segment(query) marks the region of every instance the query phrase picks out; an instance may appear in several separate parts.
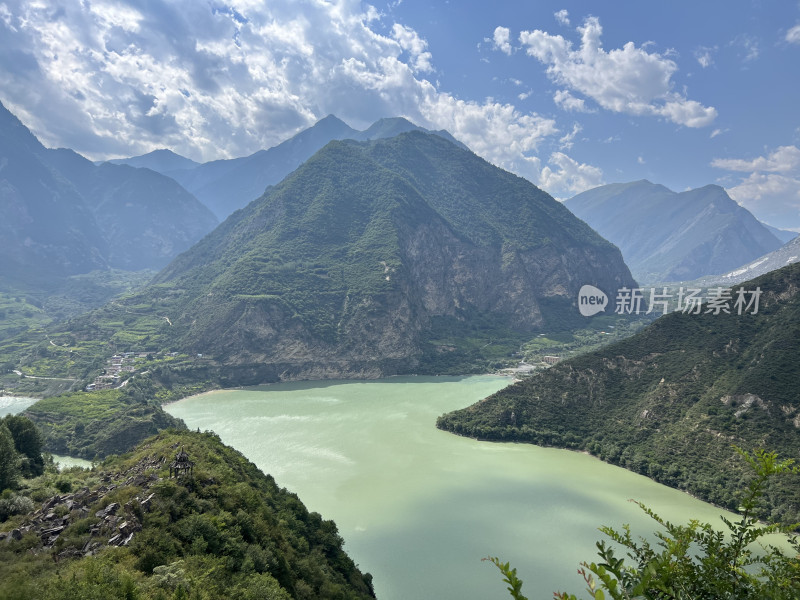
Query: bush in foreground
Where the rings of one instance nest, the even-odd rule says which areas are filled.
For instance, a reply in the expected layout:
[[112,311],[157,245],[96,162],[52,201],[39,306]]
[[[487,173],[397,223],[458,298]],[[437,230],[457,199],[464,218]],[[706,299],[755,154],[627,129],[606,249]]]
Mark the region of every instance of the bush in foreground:
[[[770,479],[779,475],[800,472],[791,459],[779,461],[776,453],[759,450],[749,453],[737,448],[738,452],[755,472],[742,496],[740,507],[741,519],[734,523],[722,516],[727,532],[715,529],[709,524],[691,520],[688,525],[675,525],[664,520],[641,503],[636,503],[662,527],[655,533],[657,541],[654,545],[644,539],[634,540],[627,525],[621,532],[609,527],[599,528],[611,541],[627,550],[627,558],[616,556],[614,548],[603,541],[597,542],[599,562],[583,563],[578,572],[586,580],[588,595],[597,600],[625,600],[637,598],[664,600],[724,599],[749,600],[787,600],[800,598],[800,542],[789,534],[799,526],[776,523],[765,525],[759,521],[761,502]],[[485,559],[496,565],[502,573],[511,595],[515,600],[528,600],[522,593],[522,581],[517,576],[516,569],[494,557]],[[764,536],[774,533],[785,533],[794,552],[790,555],[771,545],[753,548]],[[578,600],[575,595],[555,592],[554,597],[560,600]]]

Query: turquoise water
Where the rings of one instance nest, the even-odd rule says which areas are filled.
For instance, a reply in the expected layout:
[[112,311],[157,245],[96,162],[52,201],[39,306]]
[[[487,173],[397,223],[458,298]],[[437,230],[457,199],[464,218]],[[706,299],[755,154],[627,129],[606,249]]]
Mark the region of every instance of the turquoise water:
[[[0,417],[10,414],[17,414],[23,411],[35,403],[38,399],[23,397],[18,397],[4,396],[0,398]],[[91,462],[80,458],[65,456],[53,455],[53,459],[60,469],[75,466],[80,466],[84,468],[91,468]]]
[[509,598],[496,568],[480,559],[490,554],[512,561],[523,581],[528,598],[550,598],[556,589],[580,594],[585,586],[576,572],[579,562],[594,559],[599,526],[631,524],[634,533],[644,535],[654,530],[654,524],[629,499],[642,500],[670,521],[685,522],[691,517],[716,523],[721,511],[692,497],[584,454],[523,444],[480,442],[436,430],[435,420],[441,413],[470,404],[508,385],[509,379],[492,376],[461,378],[405,377],[375,381],[287,383],[241,390],[217,391],[191,397],[165,407],[170,414],[183,419],[191,429],[212,430],[301,498],[308,508],[336,521],[348,552],[364,571],[374,574],[376,593],[381,600],[485,600]]
[[91,461],[80,458],[53,454],[52,457],[54,462],[59,470],[60,471],[64,469],[76,466],[87,469],[91,469],[92,465]]
[[0,418],[8,414],[17,414],[23,411],[35,403],[38,399],[24,397],[0,396]]

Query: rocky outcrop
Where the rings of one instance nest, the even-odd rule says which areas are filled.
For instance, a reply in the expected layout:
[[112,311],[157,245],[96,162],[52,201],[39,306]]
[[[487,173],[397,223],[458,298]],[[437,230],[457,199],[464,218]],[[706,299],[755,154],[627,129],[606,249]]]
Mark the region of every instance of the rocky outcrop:
[[[28,515],[19,527],[7,532],[0,532],[0,542],[21,539],[27,535],[33,534],[40,539],[40,544],[35,548],[36,552],[48,551],[53,553],[53,559],[57,561],[69,558],[77,558],[94,555],[107,546],[128,546],[137,532],[141,531],[143,514],[153,510],[155,494],[150,488],[161,479],[155,472],[166,464],[166,457],[150,457],[139,462],[125,472],[113,474],[99,473],[102,484],[93,489],[85,487],[75,492],[54,496],[42,503],[41,507]],[[82,536],[80,544],[57,544],[59,538],[69,526],[81,520],[87,520],[88,533]],[[135,485],[141,492],[123,506],[109,498],[116,489]]]

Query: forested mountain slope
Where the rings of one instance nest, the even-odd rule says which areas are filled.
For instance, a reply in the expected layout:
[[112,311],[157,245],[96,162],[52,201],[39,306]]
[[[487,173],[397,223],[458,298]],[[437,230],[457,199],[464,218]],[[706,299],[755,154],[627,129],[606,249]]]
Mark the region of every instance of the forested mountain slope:
[[[636,335],[604,349],[563,362],[535,376],[507,388],[470,407],[441,416],[438,427],[458,434],[494,440],[521,441],[583,450],[667,484],[687,490],[699,497],[732,508],[737,508],[731,490],[740,489],[741,461],[737,461],[733,446],[774,450],[784,457],[797,458],[800,450],[800,325],[800,264],[795,264],[734,287],[762,291],[757,315],[752,308],[740,315],[731,301],[729,314],[705,311],[701,314],[670,313]],[[780,485],[769,490],[768,499],[774,515],[789,523],[800,520],[800,490]]]

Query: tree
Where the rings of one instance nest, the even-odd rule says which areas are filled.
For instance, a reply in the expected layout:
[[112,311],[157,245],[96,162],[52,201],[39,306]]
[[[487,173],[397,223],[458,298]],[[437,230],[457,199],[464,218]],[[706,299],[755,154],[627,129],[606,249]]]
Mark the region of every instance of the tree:
[[18,458],[12,435],[6,426],[0,421],[0,491],[14,487],[14,486],[19,475]]
[[[597,543],[600,562],[583,563],[579,572],[586,582],[590,596],[598,600],[608,597],[618,600],[638,598],[669,600],[710,598],[790,600],[800,597],[800,543],[793,536],[788,539],[796,554],[790,557],[774,546],[767,546],[759,553],[752,550],[753,544],[766,535],[777,532],[790,534],[799,524],[760,524],[759,519],[762,499],[770,478],[786,473],[800,473],[791,460],[779,461],[775,453],[759,450],[749,453],[737,448],[738,452],[753,470],[754,475],[743,494],[740,506],[741,519],[736,522],[721,517],[729,532],[715,530],[711,525],[693,520],[687,525],[674,525],[664,520],[643,504],[637,504],[664,529],[655,533],[658,542],[654,545],[643,539],[633,540],[628,525],[620,532],[606,526],[600,530],[614,542],[627,550],[627,556],[633,564],[615,555],[614,548],[603,541]],[[508,563],[502,563],[496,556],[487,559],[499,568],[514,600],[528,600],[521,592],[522,582]],[[557,593],[554,597],[562,600],[577,600],[573,594]]]
[[32,477],[40,475],[44,472],[44,461],[42,455],[42,438],[34,423],[29,418],[19,415],[8,415],[2,421],[12,435],[16,451],[22,455],[21,467],[21,474],[25,477]]

